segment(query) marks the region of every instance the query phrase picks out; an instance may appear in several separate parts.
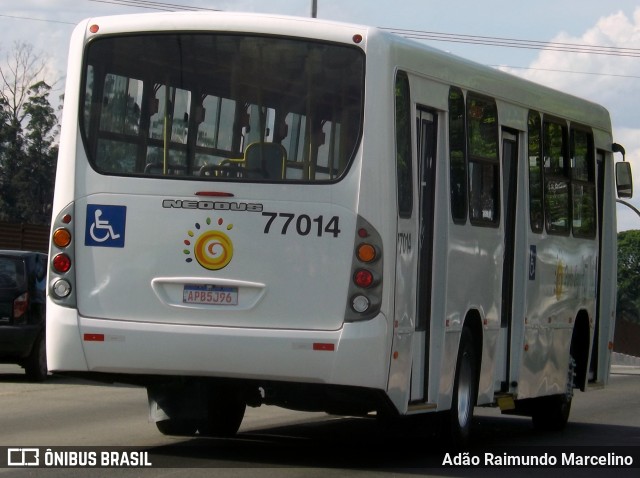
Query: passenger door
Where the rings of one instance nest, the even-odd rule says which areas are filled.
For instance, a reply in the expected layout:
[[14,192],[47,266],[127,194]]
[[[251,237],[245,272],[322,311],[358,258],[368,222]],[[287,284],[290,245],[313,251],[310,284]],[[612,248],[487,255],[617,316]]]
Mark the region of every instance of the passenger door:
[[413,351],[411,393],[411,402],[428,400],[427,394],[429,363],[429,349],[433,270],[434,214],[435,192],[435,178],[437,143],[437,114],[423,107],[418,107],[416,120],[418,171],[417,262],[417,269],[416,320]]
[[518,164],[518,137],[516,132],[503,128],[502,135],[502,165],[503,195],[502,199],[504,219],[504,250],[502,282],[501,323],[501,340],[503,348],[504,365],[500,388],[504,392],[508,391],[510,374],[513,328],[514,271],[515,267],[516,220]]

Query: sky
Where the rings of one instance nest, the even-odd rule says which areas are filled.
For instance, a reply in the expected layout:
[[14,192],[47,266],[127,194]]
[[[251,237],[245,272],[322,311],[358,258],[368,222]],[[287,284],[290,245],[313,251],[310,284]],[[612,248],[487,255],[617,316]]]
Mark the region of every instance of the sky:
[[[539,0],[532,2],[506,0],[317,0],[317,18],[357,23],[380,27],[520,40],[574,44],[596,47],[627,48],[626,55],[582,53],[429,40],[427,44],[480,63],[502,69],[511,73],[602,104],[610,111],[614,130],[614,141],[623,145],[634,170],[635,198],[628,201],[640,210],[640,54],[640,2],[635,0]],[[312,0],[99,0],[0,0],[0,64],[5,62],[16,42],[26,42],[47,61],[46,80],[55,83],[55,96],[63,92],[69,38],[74,26],[84,18],[105,15],[153,12],[158,9],[133,7],[132,4],[164,4],[230,11],[242,11],[307,16],[311,14]],[[640,228],[640,217],[625,205],[618,205],[618,231]]]

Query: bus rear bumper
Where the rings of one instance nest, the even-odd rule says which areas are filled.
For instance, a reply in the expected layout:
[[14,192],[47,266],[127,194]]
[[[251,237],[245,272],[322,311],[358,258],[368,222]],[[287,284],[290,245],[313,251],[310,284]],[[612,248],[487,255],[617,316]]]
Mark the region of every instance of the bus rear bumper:
[[48,339],[49,355],[53,371],[72,371],[135,375],[159,375],[202,376],[256,380],[265,380],[348,385],[386,390],[390,351],[386,318],[381,314],[375,318],[364,322],[345,323],[341,329],[334,331],[319,331],[209,327],[108,320],[79,317],[75,322],[71,320],[58,320],[55,335]]
[[47,318],[46,337],[47,363],[49,371],[53,372],[60,371],[75,371],[86,372],[89,370],[84,353],[80,334],[78,328],[78,315],[76,310],[71,308],[62,307],[47,299]]

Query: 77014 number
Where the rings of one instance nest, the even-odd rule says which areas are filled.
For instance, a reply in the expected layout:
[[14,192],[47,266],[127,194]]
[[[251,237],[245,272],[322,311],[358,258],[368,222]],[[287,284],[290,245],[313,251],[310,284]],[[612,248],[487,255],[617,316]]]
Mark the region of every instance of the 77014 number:
[[262,212],[262,216],[268,217],[264,230],[264,234],[271,234],[272,227],[276,230],[280,227],[280,234],[284,235],[288,233],[296,233],[301,236],[306,236],[313,233],[321,238],[324,234],[331,235],[336,239],[341,232],[339,228],[339,216],[332,216],[327,220],[323,215],[313,218],[305,214],[298,215],[291,213]]

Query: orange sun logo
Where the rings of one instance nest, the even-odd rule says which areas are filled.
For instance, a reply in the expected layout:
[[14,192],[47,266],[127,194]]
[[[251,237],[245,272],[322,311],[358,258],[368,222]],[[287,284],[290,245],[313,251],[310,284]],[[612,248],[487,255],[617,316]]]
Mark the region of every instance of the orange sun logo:
[[[192,254],[200,265],[206,269],[211,270],[219,270],[227,266],[230,262],[233,256],[233,243],[227,234],[221,230],[217,229],[208,229],[204,230],[200,223],[195,223],[195,233],[192,229],[187,231],[189,237],[183,241],[188,248],[183,249],[183,253],[188,256],[185,261],[189,263],[193,261]],[[211,226],[212,222],[210,217],[205,220],[207,226]],[[221,217],[217,222],[218,226],[222,227],[224,222]],[[233,228],[233,224],[226,225],[226,230],[229,231]]]

